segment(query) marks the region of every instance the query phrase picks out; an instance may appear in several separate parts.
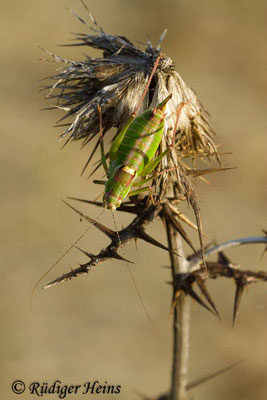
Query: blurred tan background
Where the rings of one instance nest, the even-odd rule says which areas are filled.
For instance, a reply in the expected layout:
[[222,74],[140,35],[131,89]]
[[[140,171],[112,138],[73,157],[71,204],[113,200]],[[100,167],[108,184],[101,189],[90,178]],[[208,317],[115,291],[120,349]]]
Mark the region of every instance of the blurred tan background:
[[[125,249],[128,258],[134,261],[133,273],[158,332],[153,331],[146,319],[125,264],[117,262],[107,263],[96,268],[92,273],[46,291],[39,286],[33,298],[33,313],[28,312],[31,289],[39,278],[86,227],[59,199],[72,196],[94,199],[100,192],[99,188],[86,178],[89,172],[80,178],[80,173],[90,151],[89,147],[81,151],[79,143],[72,144],[61,151],[57,140],[60,130],[52,127],[63,113],[38,110],[48,105],[39,91],[39,79],[53,74],[59,65],[37,61],[44,56],[38,45],[69,59],[81,60],[86,48],[59,48],[57,44],[66,43],[71,37],[70,32],[86,32],[86,28],[65,10],[65,5],[87,19],[86,13],[78,0],[24,0],[1,3],[1,92],[0,96],[1,118],[1,254],[2,258],[1,287],[1,398],[8,400],[16,398],[9,388],[13,380],[22,379],[28,384],[36,380],[52,383],[56,378],[69,385],[97,380],[123,386],[119,398],[138,399],[136,390],[151,397],[168,390],[170,379],[171,351],[171,323],[168,318],[171,289],[164,283],[170,279],[169,269],[160,268],[168,263],[168,254],[147,244],[139,243],[137,252],[133,243]],[[204,105],[209,110],[221,150],[234,153],[224,158],[226,166],[235,166],[239,168],[211,177],[211,185],[199,184],[198,190],[205,233],[219,242],[238,237],[261,234],[261,228],[267,229],[266,204],[267,183],[266,170],[267,129],[266,106],[266,2],[194,0],[181,1],[87,0],[88,6],[106,32],[125,35],[132,41],[145,41],[148,33],[155,44],[165,27],[169,30],[161,49],[176,62],[177,69],[187,83],[195,89]],[[191,394],[195,399],[238,400],[267,399],[267,287],[260,283],[245,292],[234,331],[231,326],[234,292],[234,283],[222,279],[207,284],[222,316],[221,324],[210,314],[196,305],[192,305],[190,381],[243,358],[243,363],[237,368],[195,389]],[[240,262],[243,268],[266,269],[266,258],[260,262],[263,245],[231,250],[227,253],[234,262]],[[41,283],[47,283],[87,258],[74,249]],[[107,244],[107,240],[93,228],[79,245],[84,249],[94,253]],[[156,238],[166,243],[163,229],[159,221],[149,228]],[[96,217],[100,210],[77,205],[92,217]],[[117,225],[126,224],[129,219],[126,215],[117,215]],[[113,229],[111,216],[107,212],[101,220]],[[83,399],[82,395],[72,395],[73,399]],[[26,392],[20,399],[30,398]],[[197,245],[197,236],[191,233]],[[44,398],[58,398],[51,395]]]

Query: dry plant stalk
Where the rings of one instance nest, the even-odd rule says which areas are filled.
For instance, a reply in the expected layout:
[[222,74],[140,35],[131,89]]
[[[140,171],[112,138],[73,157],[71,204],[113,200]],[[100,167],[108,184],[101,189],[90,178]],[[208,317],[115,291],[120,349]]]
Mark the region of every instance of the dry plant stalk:
[[[205,281],[210,278],[214,279],[224,276],[234,280],[237,287],[234,308],[235,318],[244,286],[253,282],[267,281],[267,273],[237,270],[222,253],[223,245],[218,247],[219,258],[217,262],[205,262],[205,255],[211,254],[209,249],[204,249],[200,211],[193,183],[197,179],[208,173],[223,170],[206,110],[202,106],[193,90],[187,86],[178,73],[172,60],[163,54],[139,112],[155,106],[172,93],[172,97],[169,102],[170,114],[166,121],[163,138],[158,151],[162,152],[170,146],[178,108],[181,103],[185,104],[179,118],[175,149],[162,159],[157,168],[158,175],[153,181],[153,191],[154,205],[147,198],[135,197],[120,206],[117,211],[130,213],[136,216],[126,228],[117,232],[90,218],[68,204],[74,211],[110,238],[111,243],[96,255],[82,250],[89,258],[88,262],[45,285],[45,289],[89,272],[94,267],[109,259],[126,260],[118,252],[120,245],[132,240],[141,239],[168,252],[170,256],[173,292],[173,359],[171,388],[169,394],[159,397],[172,400],[185,400],[188,385],[187,379],[188,373],[190,312],[190,297],[219,317],[218,311],[205,285]],[[166,32],[162,35],[156,48],[149,42],[144,50],[139,49],[125,37],[106,34],[88,10],[93,26],[88,26],[86,21],[75,14],[83,24],[89,27],[93,34],[76,34],[77,42],[71,46],[86,46],[101,50],[103,55],[98,58],[87,57],[82,61],[66,60],[47,51],[54,62],[64,64],[57,74],[51,77],[56,83],[43,87],[48,91],[47,98],[55,100],[55,104],[49,109],[60,109],[66,112],[57,125],[66,127],[60,138],[66,138],[65,144],[72,141],[81,140],[83,147],[96,138],[96,143],[84,168],[83,173],[100,147],[98,106],[101,107],[104,138],[113,126],[119,132],[137,106],[157,57],[160,53],[160,46]],[[145,232],[145,227],[157,218],[161,218],[167,233],[168,247],[157,241]],[[186,200],[194,210],[196,225],[180,212],[179,204]],[[195,249],[183,224],[199,231],[200,251]],[[194,253],[186,258],[183,251],[182,239],[186,241]],[[220,165],[206,169],[201,168],[203,158],[206,162],[216,161]],[[193,288],[195,282],[207,302],[203,301]],[[74,199],[101,207],[101,202],[79,199]],[[267,243],[267,237],[260,237],[258,243]],[[100,159],[90,176],[102,165]],[[206,265],[207,271],[203,267],[203,261]],[[62,124],[63,119],[69,121]]]

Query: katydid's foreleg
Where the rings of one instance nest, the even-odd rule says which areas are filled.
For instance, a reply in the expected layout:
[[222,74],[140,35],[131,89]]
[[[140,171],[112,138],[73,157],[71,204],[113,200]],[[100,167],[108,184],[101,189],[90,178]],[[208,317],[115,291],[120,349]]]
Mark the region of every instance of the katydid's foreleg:
[[108,168],[105,155],[104,148],[103,135],[102,122],[102,118],[101,109],[99,105],[99,104],[97,105],[99,114],[100,133],[100,142],[101,154],[101,158],[102,164],[105,170],[105,171],[107,175]]

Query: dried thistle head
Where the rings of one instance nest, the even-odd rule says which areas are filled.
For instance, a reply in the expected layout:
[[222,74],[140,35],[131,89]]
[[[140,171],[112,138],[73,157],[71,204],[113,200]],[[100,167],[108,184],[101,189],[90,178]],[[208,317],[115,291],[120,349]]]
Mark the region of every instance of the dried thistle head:
[[[76,34],[77,43],[65,46],[86,46],[95,48],[104,52],[101,58],[92,58],[88,56],[82,61],[73,61],[64,59],[47,52],[53,57],[54,61],[66,64],[56,75],[51,77],[57,83],[44,87],[50,90],[47,97],[58,100],[54,106],[67,112],[60,121],[68,119],[68,128],[60,137],[66,137],[67,141],[82,140],[84,146],[99,133],[99,117],[97,105],[101,106],[104,134],[112,127],[120,130],[128,119],[131,113],[135,110],[144,90],[147,81],[157,57],[160,53],[160,46],[166,32],[160,38],[158,46],[154,48],[149,41],[145,49],[141,50],[129,41],[126,37],[106,34],[90,13],[93,26],[89,28],[95,34]],[[162,55],[155,75],[141,106],[140,113],[147,108],[158,104],[171,93],[173,98],[168,102],[169,108],[169,115],[166,120],[165,135],[161,145],[163,150],[169,145],[176,120],[177,109],[181,103],[185,103],[179,118],[177,138],[177,154],[179,158],[204,154],[208,157],[216,155],[217,151],[213,139],[213,131],[207,119],[206,111],[200,103],[194,91],[186,85],[178,73],[172,60],[167,55]],[[83,23],[87,25],[85,21],[78,17]]]
[[[52,108],[62,109],[66,113],[60,121],[68,120],[66,131],[61,134],[61,138],[66,137],[66,143],[75,140],[82,140],[82,147],[89,143],[93,138],[98,137],[97,142],[90,155],[85,167],[89,164],[100,143],[98,106],[101,106],[103,132],[104,137],[113,126],[119,132],[135,109],[143,93],[156,59],[160,53],[160,46],[166,32],[162,35],[155,49],[148,40],[147,47],[143,51],[137,47],[124,36],[107,35],[97,23],[94,17],[89,13],[93,25],[90,29],[93,34],[76,34],[77,43],[66,46],[88,46],[102,51],[102,57],[94,58],[88,56],[82,61],[73,61],[64,59],[47,52],[57,62],[65,64],[53,78],[56,84],[45,86],[49,91],[47,97],[56,99],[56,103]],[[139,112],[143,111],[158,104],[172,93],[172,97],[168,104],[168,116],[165,122],[165,131],[158,151],[161,152],[170,146],[177,118],[177,111],[180,104],[184,103],[178,120],[175,149],[163,158],[157,170],[162,171],[167,168],[169,173],[161,173],[153,182],[156,199],[163,200],[167,197],[177,199],[182,197],[190,203],[195,213],[199,232],[201,239],[202,233],[200,215],[197,200],[192,184],[192,179],[201,175],[203,170],[195,170],[195,157],[205,157],[209,160],[214,157],[220,162],[216,146],[213,140],[214,134],[207,117],[207,113],[199,101],[194,91],[186,85],[176,70],[173,61],[167,56],[162,54],[155,74],[145,96]],[[184,162],[189,158],[194,159],[193,167]],[[216,169],[205,170],[204,173],[216,171]],[[82,18],[78,17],[83,24],[88,25]]]

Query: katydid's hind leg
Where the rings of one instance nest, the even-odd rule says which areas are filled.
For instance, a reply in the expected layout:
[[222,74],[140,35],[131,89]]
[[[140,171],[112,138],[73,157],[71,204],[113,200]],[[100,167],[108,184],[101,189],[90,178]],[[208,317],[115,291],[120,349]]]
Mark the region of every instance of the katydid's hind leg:
[[149,191],[151,191],[151,187],[147,186],[142,188],[141,188],[130,191],[127,195],[128,196],[132,196],[137,195],[144,192]]
[[107,164],[104,150],[103,133],[102,119],[101,108],[98,103],[98,105],[97,106],[99,115],[100,133],[100,142],[101,154],[101,158],[102,164],[107,175],[108,170],[108,168]]
[[139,176],[142,177],[143,177],[151,173],[157,166],[164,156],[170,152],[170,149],[166,149],[166,150],[157,156],[157,157],[146,164]]
[[[152,160],[146,165],[142,171],[139,176],[142,177],[147,175],[151,173],[156,167],[164,156],[170,152],[170,149],[166,149],[166,150],[153,160]],[[140,186],[156,178],[160,175],[171,170],[179,168],[180,167],[174,167],[167,169],[157,172],[149,177],[133,183],[133,187]]]
[[134,182],[133,187],[140,186],[148,182],[153,179],[157,178],[158,176],[170,171],[172,171],[180,168],[180,166],[173,166],[175,167],[171,167],[158,172],[145,179],[140,180],[142,181]]

